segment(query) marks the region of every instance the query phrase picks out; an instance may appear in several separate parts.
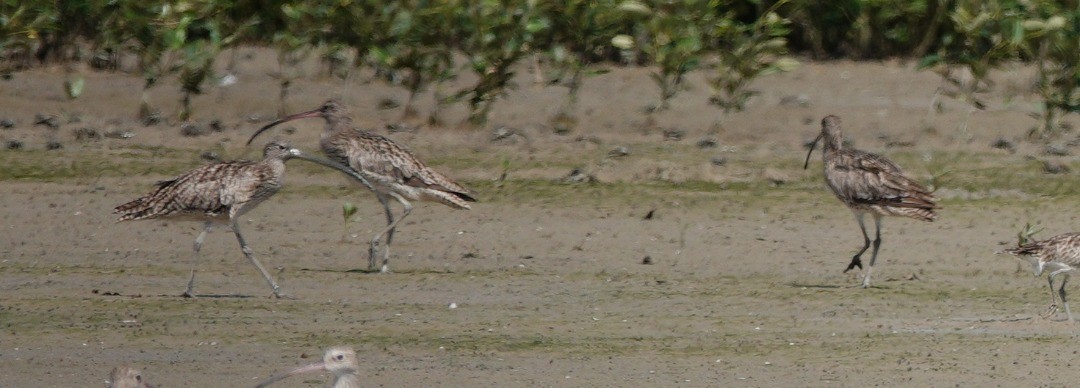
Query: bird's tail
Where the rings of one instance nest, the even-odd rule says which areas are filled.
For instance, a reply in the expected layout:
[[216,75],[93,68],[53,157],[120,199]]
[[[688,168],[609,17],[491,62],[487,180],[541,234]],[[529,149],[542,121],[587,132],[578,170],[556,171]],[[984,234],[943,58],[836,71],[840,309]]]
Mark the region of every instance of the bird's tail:
[[154,208],[150,205],[146,197],[143,197],[118,206],[114,208],[113,213],[121,215],[120,216],[117,221],[124,221],[141,219],[149,217]]
[[1007,254],[1016,256],[1033,255],[1037,253],[1041,248],[1041,244],[1038,242],[1030,242],[1030,243],[1011,248],[1006,249],[994,253],[999,254]]
[[160,213],[162,209],[162,201],[158,200],[158,194],[164,189],[176,182],[175,180],[161,181],[156,183],[157,189],[153,192],[147,195],[115,207],[112,213],[120,215],[118,221],[138,220],[152,217]]
[[918,220],[932,222],[938,219],[938,215],[936,211],[937,208],[929,207],[912,207],[908,208],[898,208],[893,211],[901,215]]
[[434,190],[430,190],[424,193],[431,199],[457,209],[472,209],[468,203],[469,202],[477,202],[474,198],[464,193]]

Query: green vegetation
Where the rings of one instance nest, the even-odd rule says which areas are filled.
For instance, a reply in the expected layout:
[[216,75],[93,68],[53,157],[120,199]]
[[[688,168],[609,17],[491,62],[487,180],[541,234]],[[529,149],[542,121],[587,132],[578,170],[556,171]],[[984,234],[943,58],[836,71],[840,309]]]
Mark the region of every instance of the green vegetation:
[[[682,88],[687,72],[707,68],[715,94],[711,100],[725,111],[740,110],[755,93],[747,88],[755,78],[796,66],[787,53],[802,53],[817,58],[847,57],[857,59],[896,57],[921,58],[921,66],[941,74],[944,85],[938,93],[985,107],[977,95],[993,85],[988,73],[1008,63],[1027,63],[1038,69],[1034,93],[1041,98],[1040,124],[1031,134],[1039,137],[1058,133],[1061,116],[1080,109],[1080,8],[1070,2],[1002,0],[913,0],[771,1],[749,0],[620,0],[549,2],[530,0],[437,1],[421,0],[323,2],[270,6],[256,1],[176,0],[149,2],[96,0],[73,2],[2,0],[0,4],[0,73],[7,74],[43,63],[86,62],[98,69],[114,70],[121,66],[121,58],[137,58],[137,70],[145,79],[140,115],[147,119],[158,115],[144,92],[166,77],[181,86],[179,119],[191,117],[191,99],[202,93],[220,53],[241,44],[267,45],[279,49],[281,99],[284,104],[297,62],[317,51],[333,73],[352,57],[352,67],[368,67],[409,92],[403,115],[415,116],[412,101],[429,87],[438,103],[465,103],[470,113],[464,124],[473,127],[484,125],[496,102],[511,87],[516,64],[526,58],[545,63],[568,90],[567,106],[551,119],[559,131],[571,130],[575,122],[573,107],[583,77],[603,71],[603,62],[650,66],[659,92],[658,102],[646,114],[665,109]],[[441,82],[471,72],[477,81],[460,91],[442,91]],[[70,98],[82,94],[82,79],[69,74],[65,82]],[[428,119],[438,123],[438,108]]]
[[[572,195],[579,202],[608,206],[675,199],[685,202],[720,196],[731,196],[754,201],[778,201],[822,189],[818,167],[805,171],[800,160],[751,159],[732,161],[732,167],[754,171],[772,168],[783,172],[790,177],[780,185],[758,177],[722,182],[710,181],[694,175],[676,182],[646,175],[638,178],[599,183],[570,184],[558,179],[534,178],[550,171],[565,171],[590,163],[589,154],[557,153],[549,156],[515,161],[509,174],[513,179],[478,179],[463,182],[483,195],[484,202],[557,203]],[[940,173],[941,166],[948,166],[949,171],[938,178],[941,186],[978,199],[992,200],[1002,195],[1036,198],[1046,196],[1063,198],[1080,193],[1080,182],[1066,174],[1044,174],[1041,162],[1019,158],[1003,159],[994,152],[979,153],[954,151],[946,154],[939,154],[928,160],[920,152],[892,152],[889,156],[918,178]],[[169,177],[205,163],[193,157],[190,150],[133,146],[104,154],[93,150],[67,151],[59,154],[54,151],[31,150],[0,153],[0,181],[57,182],[73,179],[92,179],[131,176]],[[459,170],[502,171],[506,155],[470,153],[430,157],[431,163]],[[328,197],[356,193],[347,180],[341,177],[318,184],[293,185],[281,195],[301,195]],[[685,149],[664,144],[652,147],[645,145],[636,147],[640,159],[694,163],[696,149],[688,144]],[[287,177],[318,175],[332,178],[341,175],[316,164],[290,163]],[[145,164],[147,155],[154,155],[155,163]],[[671,160],[670,155],[682,155]]]
[[[121,58],[137,58],[136,71],[144,76],[143,98],[138,111],[146,120],[160,115],[145,93],[165,78],[180,83],[181,121],[191,117],[191,99],[202,93],[206,82],[215,79],[213,68],[219,54],[240,44],[273,46],[279,50],[281,100],[284,105],[299,62],[317,51],[325,61],[341,64],[345,58],[354,58],[353,67],[369,67],[382,77],[408,90],[409,96],[403,112],[406,118],[416,115],[411,102],[428,87],[438,103],[466,103],[470,113],[464,124],[474,127],[484,125],[496,102],[513,85],[514,67],[524,59],[545,59],[568,90],[568,106],[552,120],[573,127],[572,109],[583,77],[604,71],[595,64],[633,57],[632,64],[659,64],[656,80],[661,92],[661,109],[677,93],[687,72],[703,66],[736,66],[716,59],[712,53],[728,50],[732,34],[749,36],[750,45],[765,44],[772,49],[767,58],[748,58],[751,63],[765,62],[766,68],[783,53],[783,40],[775,35],[785,32],[773,27],[788,23],[783,13],[748,6],[753,3],[720,0],[552,2],[530,0],[438,1],[415,0],[285,4],[274,6],[252,1],[174,0],[151,2],[93,0],[74,4],[34,0],[26,1],[0,1],[0,73],[7,74],[39,64],[85,62],[101,70],[114,70],[121,66]],[[463,73],[472,73],[476,80],[470,87],[448,92],[440,89],[441,83]],[[67,80],[69,94],[73,99],[82,92],[78,77]],[[739,70],[735,71],[747,82],[762,72]],[[765,39],[755,39],[756,31],[765,31]],[[438,108],[428,119],[438,123]]]

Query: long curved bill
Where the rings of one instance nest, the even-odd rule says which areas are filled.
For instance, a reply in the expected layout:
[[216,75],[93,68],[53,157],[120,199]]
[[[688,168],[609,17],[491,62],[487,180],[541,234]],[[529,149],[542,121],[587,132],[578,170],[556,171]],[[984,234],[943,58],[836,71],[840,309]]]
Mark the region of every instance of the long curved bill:
[[373,191],[375,190],[371,183],[353,169],[336,162],[321,158],[309,155],[298,149],[293,148],[289,150],[290,157],[301,159],[335,169],[347,175]]
[[277,125],[290,121],[305,118],[318,117],[322,114],[319,109],[300,113],[287,116],[263,126],[252,135],[247,142],[246,145],[250,145],[254,139],[260,135],[263,132]]
[[263,388],[276,382],[295,375],[300,374],[318,371],[326,371],[325,362],[319,361],[306,366],[300,367],[291,371],[271,377],[271,378],[257,385],[257,388]]
[[808,152],[806,159],[804,163],[804,169],[807,169],[808,167],[809,160],[813,151],[816,146],[816,145],[821,139],[823,135],[819,134],[814,140],[811,144],[810,149]]

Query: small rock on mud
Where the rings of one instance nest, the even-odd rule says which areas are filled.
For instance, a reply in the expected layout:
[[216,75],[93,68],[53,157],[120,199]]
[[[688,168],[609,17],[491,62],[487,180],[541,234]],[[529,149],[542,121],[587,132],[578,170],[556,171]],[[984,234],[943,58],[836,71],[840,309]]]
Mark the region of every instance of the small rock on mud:
[[35,115],[34,124],[36,126],[40,125],[45,126],[51,129],[57,129],[60,124],[59,118],[53,115],[47,115],[39,113]]
[[1044,152],[1045,154],[1055,156],[1068,156],[1070,152],[1067,146],[1063,144],[1059,144],[1055,143],[1056,144],[1050,144],[1045,147]]
[[630,154],[630,152],[628,148],[624,146],[617,146],[608,152],[607,157],[621,157],[626,156]]
[[181,125],[181,135],[188,137],[196,137],[208,134],[209,132],[206,127],[198,123],[189,122]]
[[565,177],[562,180],[563,183],[568,183],[572,184],[577,183],[590,183],[597,182],[595,176],[586,173],[583,169],[579,168],[575,168]]
[[685,131],[676,129],[668,129],[663,131],[664,139],[667,141],[681,141],[685,135]]
[[1052,161],[1048,160],[1043,162],[1043,169],[1045,173],[1052,174],[1063,174],[1068,173],[1072,170],[1068,165],[1060,161]]
[[999,149],[1007,151],[1010,153],[1014,153],[1016,150],[1015,144],[1011,141],[1003,137],[1000,137],[991,143],[991,147],[995,149]]
[[96,128],[88,127],[83,127],[74,130],[75,137],[77,141],[98,140],[102,138],[101,134]]
[[217,152],[211,151],[204,151],[200,156],[202,159],[207,161],[214,162],[218,162],[222,161],[220,156]]

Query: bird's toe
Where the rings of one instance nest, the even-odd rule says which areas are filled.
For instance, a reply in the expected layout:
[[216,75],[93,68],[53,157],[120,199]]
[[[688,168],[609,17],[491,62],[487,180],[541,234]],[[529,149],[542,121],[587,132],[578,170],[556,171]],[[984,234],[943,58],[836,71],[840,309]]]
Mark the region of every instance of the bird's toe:
[[846,273],[854,268],[858,267],[862,271],[863,267],[860,259],[856,257],[851,261],[847,267],[843,272]]
[[1039,315],[1043,318],[1049,318],[1053,316],[1058,310],[1058,306],[1055,304],[1051,304],[1044,313],[1043,313]]

